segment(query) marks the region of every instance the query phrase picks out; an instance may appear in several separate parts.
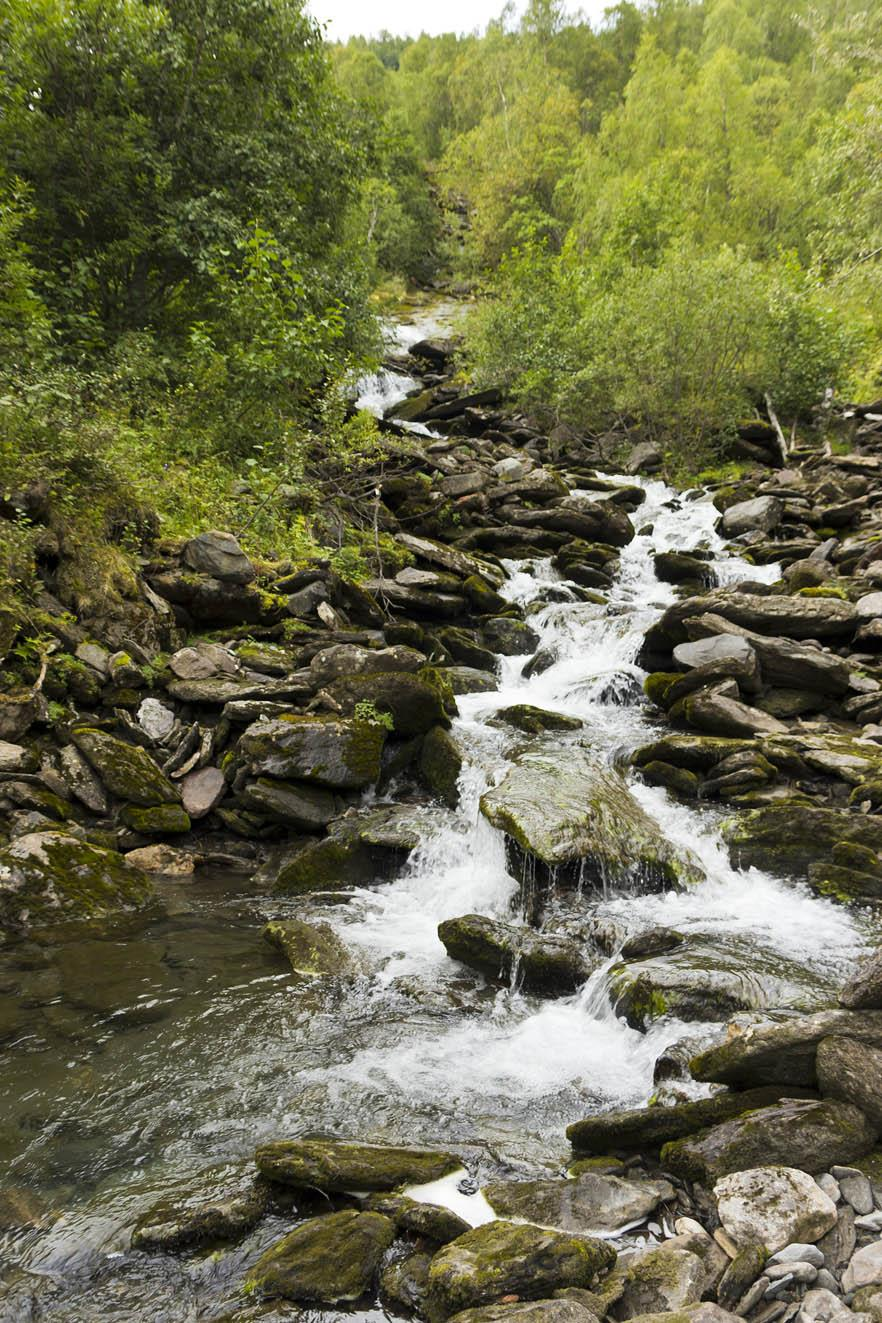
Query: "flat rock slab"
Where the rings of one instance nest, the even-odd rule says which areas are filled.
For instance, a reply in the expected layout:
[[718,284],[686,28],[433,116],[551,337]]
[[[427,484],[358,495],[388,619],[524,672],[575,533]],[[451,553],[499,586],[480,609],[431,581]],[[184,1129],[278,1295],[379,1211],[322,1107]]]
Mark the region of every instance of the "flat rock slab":
[[254,1266],[247,1286],[266,1296],[277,1296],[298,1301],[334,1304],[356,1300],[366,1293],[373,1281],[383,1256],[393,1242],[396,1233],[393,1222],[379,1213],[345,1210],[330,1215],[309,1219],[265,1252]]
[[525,1299],[543,1299],[556,1290],[570,1286],[588,1286],[598,1271],[612,1266],[616,1257],[615,1250],[607,1242],[527,1225],[493,1222],[471,1231],[440,1250],[433,1260],[429,1273],[428,1314],[431,1319],[442,1319],[461,1310],[492,1303],[507,1295],[515,1295]]
[[773,1084],[813,1088],[817,1085],[816,1057],[818,1044],[824,1037],[845,1036],[882,1048],[882,1012],[855,1012],[848,1010],[831,1010],[793,1018],[783,1022],[748,1027],[740,1032],[729,1030],[725,1039],[694,1057],[690,1063],[690,1072],[696,1080],[740,1087]]
[[112,795],[125,802],[145,807],[178,802],[180,797],[177,789],[165,776],[144,749],[130,745],[102,730],[89,727],[75,727],[71,735],[74,744]]
[[716,1183],[714,1193],[722,1226],[738,1248],[757,1244],[765,1246],[770,1255],[796,1242],[813,1245],[836,1225],[837,1214],[835,1202],[820,1189],[811,1176],[800,1170],[779,1166],[765,1166],[730,1174]]
[[764,1165],[782,1165],[813,1173],[826,1171],[835,1163],[849,1164],[874,1148],[876,1128],[856,1107],[832,1101],[784,1100],[778,1104],[749,1113],[687,1138],[666,1144],[661,1151],[662,1166],[677,1176],[707,1184],[728,1174]]
[[663,1202],[674,1197],[674,1188],[666,1180],[628,1180],[613,1176],[586,1172],[573,1179],[494,1183],[483,1188],[483,1193],[494,1210],[501,1217],[522,1219],[539,1225],[582,1234],[608,1234],[644,1220]]
[[[853,1104],[865,1113],[882,1133],[882,1048],[874,1047],[851,1038],[834,1036],[822,1040],[818,1047],[816,1066],[820,1091],[825,1096]],[[872,1212],[872,1206],[861,1210],[866,1213]],[[843,1181],[843,1196],[848,1197]]]
[[385,737],[384,728],[372,722],[318,717],[293,717],[255,723],[246,730],[238,746],[256,774],[280,778],[308,781],[334,789],[363,789],[377,781],[380,770],[380,758]]
[[270,1180],[295,1187],[317,1189],[328,1192],[392,1190],[402,1184],[424,1184],[435,1180],[463,1166],[461,1159],[451,1153],[413,1148],[365,1144],[328,1140],[281,1140],[257,1148],[255,1159],[259,1171]]
[[503,831],[521,854],[551,870],[573,875],[573,880],[599,883],[638,878],[643,884],[658,887],[677,886],[701,880],[703,875],[697,860],[676,853],[657,825],[641,807],[620,775],[591,759],[586,751],[572,745],[562,758],[560,748],[535,747],[518,759],[498,786],[481,797],[481,811],[492,825]]
[[595,1315],[577,1301],[553,1299],[502,1305],[493,1305],[459,1312],[450,1319],[448,1323],[597,1323]]

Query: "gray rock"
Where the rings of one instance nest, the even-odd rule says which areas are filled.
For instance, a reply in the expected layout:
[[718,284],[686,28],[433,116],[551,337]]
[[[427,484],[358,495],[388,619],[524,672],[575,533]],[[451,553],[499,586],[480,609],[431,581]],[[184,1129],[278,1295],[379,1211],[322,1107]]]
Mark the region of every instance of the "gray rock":
[[669,1182],[662,1180],[626,1180],[615,1176],[584,1172],[574,1179],[498,1182],[484,1187],[483,1193],[496,1213],[502,1217],[527,1221],[561,1230],[589,1234],[609,1234],[643,1221],[663,1203],[674,1198],[675,1192]]
[[872,620],[882,616],[882,592],[876,591],[861,596],[855,604],[857,613],[861,620]]
[[867,1286],[882,1284],[882,1241],[877,1240],[855,1252],[842,1278],[842,1287],[845,1292],[855,1291]]
[[239,663],[233,655],[218,645],[201,640],[194,646],[189,646],[175,652],[169,660],[169,667],[177,678],[184,680],[197,680],[209,678],[218,675],[234,675],[239,668]]
[[667,640],[670,647],[689,638],[686,623],[690,618],[710,614],[720,616],[734,624],[761,634],[798,640],[807,639],[830,639],[851,637],[858,623],[858,616],[852,603],[833,597],[765,596],[724,588],[671,605],[648,636],[652,640]]
[[687,620],[685,628],[688,634],[697,641],[710,637],[728,636],[745,638],[753,648],[759,660],[765,681],[770,684],[839,696],[850,692],[852,672],[846,661],[823,648],[797,642],[789,638],[768,636],[734,623],[718,614],[709,613]]
[[596,1316],[587,1308],[576,1300],[564,1299],[552,1299],[486,1306],[459,1312],[450,1318],[449,1323],[598,1323]]
[[188,774],[182,779],[181,786],[183,806],[192,820],[197,820],[207,815],[220,803],[226,792],[227,786],[222,771],[213,767],[206,767]]
[[642,1316],[679,1310],[688,1305],[699,1302],[704,1291],[705,1271],[702,1261],[696,1254],[681,1248],[671,1249],[664,1245],[656,1248],[639,1252],[624,1264],[625,1290],[615,1309],[618,1318],[624,1320]]
[[784,1084],[813,1088],[817,1086],[816,1057],[818,1045],[822,1039],[833,1036],[847,1037],[882,1048],[882,1013],[858,1013],[848,1010],[831,1010],[792,1018],[780,1023],[752,1025],[744,1028],[732,1024],[724,1038],[693,1058],[689,1069],[696,1080],[744,1087],[766,1084]]
[[[851,1038],[835,1036],[821,1040],[817,1050],[816,1066],[819,1088],[823,1095],[851,1103],[860,1108],[882,1133],[882,1047],[874,1047]],[[862,1183],[867,1179],[857,1172],[842,1178],[836,1173],[842,1195],[859,1213],[869,1213],[873,1209],[872,1194]],[[862,1206],[869,1199],[869,1207],[859,1206],[853,1200],[858,1197]]]
[[730,506],[723,515],[721,523],[722,531],[726,536],[733,537],[755,530],[768,533],[774,530],[781,521],[784,508],[783,504],[778,498],[769,495],[756,498]]
[[841,1193],[838,1182],[830,1173],[823,1173],[815,1178],[820,1189],[832,1199],[834,1203],[838,1203],[841,1197]]
[[90,642],[80,642],[75,649],[75,657],[94,670],[101,676],[106,678],[109,668],[109,659],[110,655],[107,649],[96,643]]
[[298,1188],[317,1189],[328,1193],[354,1191],[387,1191],[403,1185],[428,1183],[459,1168],[462,1160],[449,1152],[328,1140],[283,1140],[264,1144],[256,1150],[255,1161],[259,1171],[271,1181]]
[[24,746],[0,740],[0,773],[28,771],[28,751]]
[[305,1221],[263,1254],[250,1272],[247,1287],[264,1295],[332,1305],[356,1300],[366,1292],[374,1280],[384,1254],[390,1247],[396,1234],[391,1220],[377,1213],[345,1210]]
[[733,660],[748,665],[756,662],[756,652],[745,637],[738,635],[719,634],[677,645],[673,651],[673,659],[677,664],[688,668],[703,667],[709,664]]
[[256,576],[256,571],[233,534],[225,531],[211,530],[200,534],[186,543],[183,552],[183,562],[188,568],[226,583],[243,585],[251,582]]
[[801,1285],[814,1283],[818,1274],[818,1268],[806,1260],[789,1260],[782,1263],[767,1266],[765,1272],[766,1277],[773,1283],[783,1281],[800,1283]]
[[132,746],[102,730],[88,727],[76,727],[70,736],[77,748],[97,774],[104,786],[113,796],[130,804],[146,807],[178,803],[179,797],[177,789],[163,774],[144,749]]
[[782,1249],[772,1254],[769,1262],[776,1264],[795,1262],[806,1262],[817,1268],[823,1267],[825,1262],[823,1253],[819,1250],[816,1244],[805,1242],[797,1242],[789,1244]]
[[685,699],[685,715],[689,724],[712,735],[753,737],[759,735],[787,734],[788,728],[784,723],[760,710],[742,703],[735,697],[727,695],[718,686],[697,691]]
[[137,717],[138,723],[147,736],[154,741],[159,742],[169,734],[175,725],[176,718],[174,712],[157,699],[149,697],[142,700],[138,708]]
[[592,952],[571,938],[539,933],[530,928],[506,923],[479,915],[467,915],[441,922],[437,933],[450,956],[498,981],[509,982],[516,968],[519,983],[527,990],[546,995],[570,994],[586,981],[599,962]]
[[852,1323],[855,1317],[840,1298],[830,1290],[817,1287],[806,1293],[803,1299],[801,1309],[806,1318],[815,1323]]
[[[836,1207],[805,1172],[781,1166],[769,1166],[740,1171],[726,1176],[713,1187],[721,1224],[737,1246],[761,1244],[773,1253],[795,1242],[815,1243],[836,1224]],[[785,1265],[792,1268],[792,1261],[787,1260]],[[774,1270],[766,1273],[772,1278]]]
[[652,474],[660,471],[663,465],[663,455],[655,444],[647,442],[636,444],[631,451],[626,466],[626,472],[631,475],[640,474]]
[[316,831],[326,826],[341,812],[341,804],[335,795],[329,790],[319,786],[261,776],[255,781],[249,782],[241,792],[239,798],[245,807],[258,815],[304,831]]
[[241,737],[239,748],[257,774],[308,781],[335,789],[361,789],[377,782],[380,770],[380,757],[385,737],[383,728],[371,722],[322,717],[297,717],[256,723],[248,728]]
[[59,759],[64,779],[71,793],[92,812],[100,814],[106,813],[108,808],[108,798],[103,786],[84,757],[74,745],[66,745],[60,750]]
[[127,864],[117,852],[96,847],[58,831],[28,832],[16,838],[0,854],[0,930],[21,933],[69,920],[106,917],[115,913],[142,909],[153,899],[153,890],[145,874]]
[[817,1243],[824,1256],[826,1268],[832,1272],[839,1274],[849,1262],[854,1251],[856,1240],[855,1220],[854,1213],[850,1206],[846,1205],[838,1209],[836,1225]]
[[862,961],[850,980],[845,985],[840,996],[840,1005],[854,1010],[863,1009],[882,1009],[882,946]]
[[389,672],[415,672],[426,664],[426,656],[415,649],[401,645],[378,649],[371,649],[353,644],[337,644],[319,651],[311,660],[309,670],[317,686],[323,686],[341,677]]
[[[867,1177],[859,1173],[840,1180],[840,1187],[843,1199],[854,1211],[858,1216],[865,1216],[873,1212],[875,1208],[872,1185]],[[880,1097],[878,1089],[874,1092],[877,1101]]]

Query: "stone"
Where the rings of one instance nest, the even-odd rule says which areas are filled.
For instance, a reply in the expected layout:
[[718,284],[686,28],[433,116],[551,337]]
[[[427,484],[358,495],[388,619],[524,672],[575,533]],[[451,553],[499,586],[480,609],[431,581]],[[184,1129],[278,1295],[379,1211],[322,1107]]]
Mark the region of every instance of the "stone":
[[497,677],[490,671],[463,665],[439,668],[441,673],[455,695],[483,692],[487,693],[496,691],[499,683]]
[[195,646],[189,646],[175,652],[169,659],[169,667],[178,680],[196,680],[205,679],[218,675],[234,675],[240,664],[233,655],[219,645],[200,640]]
[[153,899],[153,889],[146,875],[126,862],[118,852],[99,848],[61,832],[41,831],[20,836],[0,852],[0,929],[20,934],[68,920],[103,918],[120,912],[141,910]]
[[584,1172],[573,1179],[497,1182],[484,1187],[482,1192],[498,1216],[582,1234],[606,1235],[644,1221],[663,1203],[676,1197],[673,1187],[665,1180],[627,1180],[611,1175]]
[[381,1301],[395,1312],[413,1313],[420,1309],[428,1287],[428,1273],[432,1257],[430,1253],[417,1252],[395,1261],[385,1267],[381,1272],[379,1288]]
[[800,1313],[813,1323],[853,1323],[855,1316],[838,1296],[828,1289],[818,1287],[808,1291],[803,1298]]
[[882,1284],[882,1240],[877,1240],[855,1252],[842,1278],[843,1290],[847,1292],[859,1290],[868,1286]]
[[854,1211],[849,1205],[838,1208],[836,1225],[818,1242],[818,1247],[824,1255],[825,1268],[839,1275],[850,1260],[856,1245],[856,1231]]
[[[874,1047],[851,1038],[833,1036],[822,1040],[818,1045],[816,1063],[819,1091],[825,1096],[852,1103],[863,1111],[882,1133],[882,1045]],[[858,1207],[853,1201],[846,1186],[848,1182],[844,1179],[839,1182],[842,1195],[860,1213],[870,1213],[873,1207],[871,1196],[869,1207]]]
[[439,1244],[446,1244],[464,1234],[470,1229],[470,1224],[446,1207],[434,1204],[421,1202],[400,1193],[369,1195],[363,1206],[392,1218],[398,1229],[412,1235],[424,1237],[435,1241]]
[[840,1201],[841,1193],[838,1183],[834,1177],[828,1173],[823,1173],[815,1178],[819,1188],[832,1199],[835,1203]]
[[735,1309],[747,1291],[761,1275],[766,1262],[767,1252],[765,1246],[754,1243],[747,1243],[737,1251],[736,1255],[728,1264],[719,1283],[717,1294],[719,1304],[725,1309]]
[[287,1299],[333,1305],[356,1300],[366,1293],[374,1280],[383,1256],[394,1240],[394,1223],[379,1213],[344,1210],[305,1221],[263,1254],[252,1269],[246,1287],[265,1296],[280,1296]]
[[162,843],[143,847],[128,851],[124,857],[127,863],[148,873],[153,873],[168,877],[190,876],[195,872],[196,856],[191,852]]
[[699,1302],[704,1291],[705,1269],[701,1259],[689,1250],[680,1248],[672,1250],[665,1244],[656,1248],[639,1252],[627,1260],[624,1267],[625,1289],[615,1308],[616,1316],[624,1321],[644,1315],[671,1312]]
[[[842,1198],[853,1210],[858,1216],[867,1216],[875,1211],[875,1205],[872,1185],[868,1178],[862,1174],[856,1173],[840,1180],[840,1187]],[[878,1105],[879,1094],[877,1089],[875,1096]]]
[[190,819],[180,804],[163,804],[146,807],[128,804],[122,808],[119,816],[121,822],[139,834],[148,835],[159,835],[187,833],[191,826]]
[[540,876],[554,875],[556,881],[601,884],[628,880],[659,889],[699,880],[703,875],[697,861],[676,851],[632,795],[623,778],[578,747],[568,746],[566,761],[561,760],[559,747],[538,745],[517,758],[498,786],[483,795],[479,804],[485,817],[508,837],[512,854],[540,868]]
[[504,581],[504,572],[491,564],[462,550],[428,538],[420,537],[405,533],[398,533],[395,538],[397,542],[418,558],[447,570],[465,579],[474,574],[480,575],[498,586]]
[[646,645],[671,648],[689,637],[687,622],[694,617],[713,615],[718,616],[744,629],[764,635],[796,640],[811,639],[843,639],[852,635],[860,620],[853,605],[836,597],[819,597],[763,595],[749,593],[726,587],[673,604],[647,634]]
[[727,537],[736,537],[746,532],[757,530],[766,533],[772,532],[780,523],[784,509],[782,501],[776,497],[770,495],[758,497],[729,506],[721,519],[721,530]]
[[278,780],[270,777],[260,777],[246,785],[240,793],[239,799],[244,807],[260,816],[303,831],[317,831],[327,826],[340,813],[341,805],[337,797],[329,790],[317,785],[302,782]]
[[28,750],[23,746],[0,740],[0,773],[30,771]]
[[[722,1123],[696,1135],[666,1144],[661,1151],[662,1166],[679,1177],[704,1183],[731,1174],[760,1166],[781,1165],[811,1172],[827,1170],[833,1162],[850,1162],[869,1152],[875,1143],[876,1129],[862,1113],[851,1105],[830,1100],[820,1101],[784,1099],[779,1103]],[[810,1182],[820,1197],[827,1199],[815,1184]]]
[[259,1171],[270,1180],[284,1185],[330,1192],[391,1190],[401,1185],[429,1183],[459,1168],[462,1160],[450,1153],[401,1147],[319,1139],[313,1140],[280,1140],[260,1146],[256,1151],[255,1160]]
[[399,738],[420,737],[437,724],[448,726],[451,720],[446,709],[443,683],[432,668],[425,668],[419,673],[386,672],[370,675],[358,675],[336,680],[324,690],[338,710],[344,715],[357,715],[362,705],[369,704],[381,714],[390,714],[392,732]]
[[725,693],[718,687],[711,687],[695,691],[685,699],[684,710],[686,719],[690,724],[713,735],[750,737],[758,735],[768,736],[788,733],[788,728],[784,723],[756,708],[752,707]]
[[656,1105],[646,1108],[604,1113],[570,1124],[565,1133],[576,1152],[583,1153],[606,1154],[610,1152],[657,1150],[666,1142],[684,1137],[719,1122],[774,1103],[782,1096],[782,1087],[768,1086],[739,1093],[721,1092],[709,1098],[698,1099],[674,1105]]
[[871,1012],[859,1014],[844,1009],[817,1012],[777,1022],[730,1026],[727,1035],[691,1059],[690,1070],[693,1078],[702,1082],[719,1083],[741,1088],[765,1084],[791,1085],[808,1088],[817,1086],[816,1058],[818,1045],[823,1038],[841,1035],[882,1048],[882,1013]]
[[93,642],[85,641],[77,644],[74,655],[77,659],[97,672],[100,676],[104,677],[108,676],[110,655],[105,647]]
[[529,734],[540,734],[546,731],[569,731],[582,729],[583,723],[580,719],[539,708],[529,704],[517,704],[499,710],[491,724],[508,725]]
[[648,442],[641,442],[634,446],[631,451],[626,466],[626,472],[632,475],[640,473],[651,474],[659,472],[663,466],[664,460],[663,454],[655,444]]
[[518,982],[525,990],[545,995],[563,995],[571,993],[584,983],[599,963],[584,946],[567,937],[538,933],[531,929],[473,914],[443,921],[437,931],[448,955],[495,980],[509,983],[516,969]]
[[353,963],[348,951],[329,925],[324,923],[310,924],[300,920],[275,920],[267,924],[263,930],[264,940],[282,952],[288,960],[294,973],[301,978],[317,978],[342,975],[352,972]]
[[677,645],[673,650],[673,659],[677,665],[690,669],[719,663],[735,662],[746,668],[755,668],[757,655],[747,638],[737,635],[717,634]]
[[113,796],[130,804],[146,807],[178,803],[179,795],[177,789],[160,770],[145,750],[128,744],[104,731],[94,728],[80,726],[73,729],[71,737],[77,748],[97,774],[103,784]]
[[882,1009],[882,946],[862,961],[843,989],[840,995],[840,1004],[850,1009]]
[[0,694],[0,739],[4,742],[14,742],[23,737],[45,709],[41,696],[31,691]]
[[354,675],[372,675],[391,672],[404,673],[414,673],[426,665],[426,656],[412,647],[397,645],[381,649],[372,649],[353,644],[335,644],[316,653],[310,663],[309,670],[317,686],[324,686],[338,679]]
[[165,738],[173,730],[176,719],[173,711],[157,699],[150,696],[141,701],[137,711],[138,724],[149,738],[158,742]]
[[94,813],[103,814],[107,812],[109,805],[108,797],[101,782],[75,745],[70,744],[62,747],[59,754],[59,761],[63,777],[68,788],[74,797]]
[[334,717],[301,716],[258,722],[248,727],[240,739],[239,749],[255,774],[313,782],[334,789],[362,789],[377,782],[380,772],[380,759],[386,732],[376,723],[359,720],[344,720]]
[[882,616],[882,592],[877,591],[862,595],[855,604],[857,613],[862,621],[872,620]]
[[598,1323],[597,1316],[575,1299],[553,1299],[549,1300],[525,1301],[468,1309],[454,1315],[448,1323]]
[[462,750],[453,735],[443,726],[435,726],[427,732],[421,747],[419,765],[421,777],[430,790],[454,810],[459,804],[459,780],[464,761]]
[[235,1241],[252,1229],[266,1212],[267,1194],[252,1183],[233,1182],[230,1189],[198,1190],[188,1195],[160,1200],[138,1219],[132,1234],[132,1248],[147,1251],[170,1253],[212,1243]]
[[206,767],[187,774],[181,781],[182,804],[190,818],[195,821],[207,816],[223,799],[227,789],[227,784],[222,772],[215,767]]
[[713,1191],[721,1224],[739,1248],[749,1245],[762,1245],[772,1254],[797,1241],[814,1244],[836,1224],[836,1206],[804,1171],[781,1166],[764,1166],[727,1175],[716,1183]]
[[440,1320],[465,1309],[492,1303],[507,1295],[514,1295],[526,1299],[543,1299],[557,1289],[590,1285],[597,1272],[613,1265],[617,1254],[608,1242],[527,1225],[498,1221],[476,1228],[440,1250],[430,1266],[427,1302],[429,1319]]
[[784,1264],[797,1261],[807,1262],[817,1268],[823,1267],[825,1262],[823,1253],[819,1250],[816,1243],[800,1242],[792,1242],[770,1256],[769,1263]]
[[212,530],[204,532],[189,540],[184,546],[182,558],[185,565],[190,569],[226,583],[244,585],[256,578],[256,570],[244,552],[235,536],[228,531]]

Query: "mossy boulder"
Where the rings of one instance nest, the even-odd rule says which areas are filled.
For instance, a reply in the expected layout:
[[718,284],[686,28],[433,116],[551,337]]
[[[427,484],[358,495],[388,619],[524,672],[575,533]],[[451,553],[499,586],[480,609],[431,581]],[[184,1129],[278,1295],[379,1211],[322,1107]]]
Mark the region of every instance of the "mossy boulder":
[[639,1179],[628,1180],[612,1175],[586,1172],[572,1179],[552,1179],[510,1182],[496,1182],[484,1187],[482,1192],[496,1213],[503,1218],[525,1221],[560,1230],[584,1234],[613,1233],[626,1226],[641,1222],[666,1201],[673,1200],[676,1192],[666,1180]]
[[450,1323],[597,1323],[597,1315],[575,1299],[556,1299],[525,1301],[481,1307],[460,1312],[450,1319]]
[[344,1210],[333,1214],[307,1220],[264,1253],[251,1271],[246,1288],[268,1296],[332,1305],[354,1301],[364,1295],[372,1285],[384,1255],[394,1241],[395,1231],[392,1221],[379,1213]]
[[426,735],[421,748],[419,766],[422,779],[431,791],[452,809],[457,808],[459,801],[459,779],[463,764],[463,754],[456,740],[445,727],[439,725],[431,728]]
[[516,704],[500,710],[490,724],[513,727],[528,734],[540,734],[547,731],[573,731],[582,729],[583,723],[580,719],[547,710],[528,704]]
[[658,759],[647,764],[640,769],[644,780],[651,785],[660,786],[669,791],[685,798],[695,798],[698,794],[700,786],[700,779],[695,773]]
[[147,905],[154,896],[153,887],[145,873],[131,866],[115,851],[99,848],[61,832],[48,831],[21,836],[0,853],[0,930],[19,933],[69,920],[104,918],[122,911],[138,910]]
[[396,1260],[385,1267],[380,1275],[379,1292],[381,1302],[395,1313],[413,1314],[420,1312],[428,1286],[428,1276],[432,1253],[417,1251],[402,1259]]
[[329,825],[327,837],[297,849],[260,872],[259,880],[272,882],[275,894],[290,895],[321,891],[338,891],[379,879],[386,879],[400,867],[421,842],[423,829],[419,810],[409,805],[385,805],[380,807],[349,812]]
[[768,1084],[813,1088],[817,1086],[816,1057],[818,1045],[825,1037],[847,1037],[882,1048],[882,1010],[863,1010],[859,1012],[844,1009],[822,1011],[777,1022],[750,1026],[746,1029],[732,1026],[723,1038],[691,1059],[690,1068],[691,1075],[700,1082],[725,1084],[737,1088]]
[[527,1300],[548,1297],[554,1290],[571,1286],[589,1286],[598,1272],[612,1267],[617,1254],[608,1242],[545,1229],[531,1225],[517,1225],[500,1221],[476,1228],[445,1247],[435,1256],[430,1267],[426,1314],[434,1323],[462,1310],[491,1303],[506,1295],[515,1295]]
[[207,1183],[201,1188],[160,1200],[138,1219],[132,1234],[132,1247],[136,1249],[169,1253],[206,1245],[238,1240],[254,1227],[267,1211],[268,1191],[251,1179],[228,1179],[217,1180],[215,1189]]
[[828,857],[839,842],[860,845],[877,855],[882,849],[882,818],[832,808],[790,804],[751,810],[726,822],[723,829],[734,862],[740,867],[754,867],[804,878],[811,865]]
[[363,1206],[372,1211],[380,1212],[392,1219],[400,1231],[432,1240],[440,1244],[446,1244],[464,1234],[470,1229],[470,1225],[449,1209],[441,1205],[420,1202],[405,1195],[396,1193],[388,1194],[381,1193],[368,1196]]
[[[379,776],[381,755],[387,732],[375,722],[316,716],[286,716],[274,720],[257,722],[247,728],[240,740],[239,750],[255,774],[311,782],[334,789],[363,789],[376,783]],[[380,678],[371,676],[370,683]]]
[[189,816],[180,804],[162,804],[149,807],[142,807],[129,804],[124,807],[120,815],[121,821],[133,830],[144,835],[166,835],[183,833],[190,830],[191,824]]
[[632,1319],[647,1314],[674,1311],[700,1301],[705,1285],[705,1267],[700,1257],[686,1248],[664,1244],[657,1247],[641,1251],[629,1258],[624,1269],[624,1292],[614,1308],[618,1319]]
[[180,798],[179,790],[163,774],[144,749],[130,745],[102,730],[83,726],[74,729],[70,738],[97,774],[103,784],[113,796],[128,803],[146,807],[177,803]]
[[389,1191],[401,1185],[427,1183],[458,1169],[462,1164],[458,1157],[448,1152],[343,1141],[317,1140],[280,1140],[260,1146],[254,1155],[258,1170],[270,1180],[285,1185],[328,1192],[360,1191]]
[[437,932],[449,956],[497,981],[508,983],[514,975],[525,990],[546,995],[561,995],[571,993],[584,983],[599,963],[598,955],[570,937],[538,933],[531,928],[510,924],[480,915],[473,914],[442,921]]
[[449,726],[450,720],[445,704],[441,685],[436,679],[433,668],[424,668],[419,673],[389,672],[370,675],[356,675],[338,679],[328,686],[326,691],[345,715],[354,714],[361,703],[371,703],[379,713],[388,713],[391,718],[393,734],[399,738],[407,738],[424,734],[435,725]]
[[576,745],[568,748],[563,759],[559,747],[538,745],[517,759],[498,786],[481,797],[481,811],[491,824],[505,833],[518,870],[536,869],[541,878],[580,884],[635,883],[647,888],[676,887],[700,881],[704,876],[696,859],[675,850],[655,823],[636,801],[623,778]]
[[352,972],[353,964],[348,950],[328,924],[310,924],[300,920],[275,920],[267,924],[263,930],[263,939],[283,953],[288,960],[295,975],[302,978],[317,978],[342,975]]
[[822,1101],[784,1099],[773,1106],[746,1113],[695,1135],[668,1143],[661,1150],[662,1167],[676,1176],[708,1185],[728,1174],[769,1165],[790,1167],[813,1174],[828,1171],[833,1164],[848,1165],[873,1150],[877,1135],[876,1128],[860,1110],[848,1104],[828,1100]]

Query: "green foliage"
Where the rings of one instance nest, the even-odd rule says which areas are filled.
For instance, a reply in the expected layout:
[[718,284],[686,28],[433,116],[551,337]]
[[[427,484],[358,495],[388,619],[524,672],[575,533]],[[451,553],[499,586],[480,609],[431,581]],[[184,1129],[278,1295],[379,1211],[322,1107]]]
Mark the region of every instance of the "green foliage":
[[381,727],[391,733],[394,729],[394,722],[391,712],[379,711],[372,700],[362,700],[355,704],[354,717],[358,721]]

